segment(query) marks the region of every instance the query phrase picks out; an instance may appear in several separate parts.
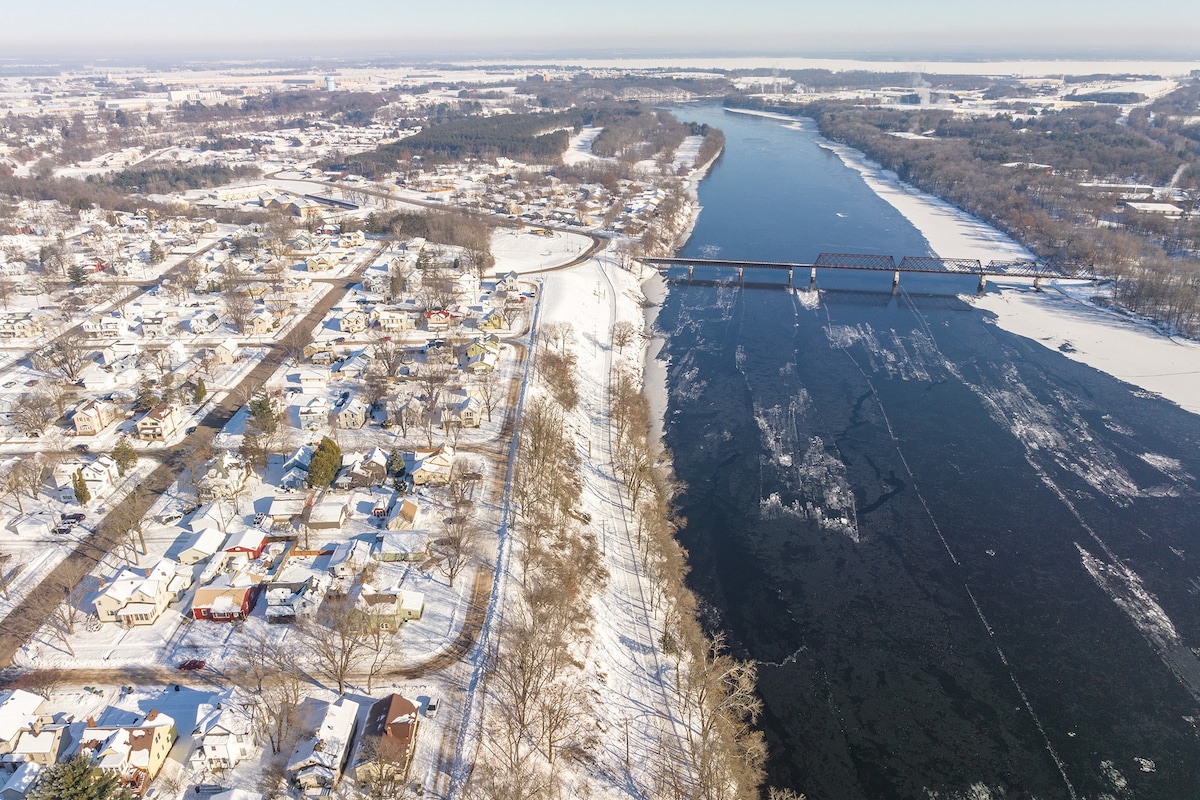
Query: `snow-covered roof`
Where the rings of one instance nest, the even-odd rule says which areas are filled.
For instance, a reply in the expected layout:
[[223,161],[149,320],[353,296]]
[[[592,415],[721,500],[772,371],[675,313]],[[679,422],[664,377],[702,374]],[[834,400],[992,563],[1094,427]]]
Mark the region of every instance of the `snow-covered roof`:
[[37,714],[44,701],[42,697],[33,693],[19,689],[0,692],[0,742],[6,742],[14,738],[19,730],[29,724]]

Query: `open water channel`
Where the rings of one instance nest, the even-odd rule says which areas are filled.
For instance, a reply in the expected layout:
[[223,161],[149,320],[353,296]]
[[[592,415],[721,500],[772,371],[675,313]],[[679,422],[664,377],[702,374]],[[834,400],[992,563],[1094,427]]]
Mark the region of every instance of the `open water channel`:
[[[905,275],[894,295],[889,274],[821,274],[814,291],[748,287],[672,284],[658,318],[669,366],[666,438],[686,490],[680,500],[694,588],[704,600],[709,624],[726,632],[737,656],[758,660],[771,783],[807,792],[813,800],[916,798],[1200,798],[1200,449],[1200,418],[1035,343],[1007,333],[973,305],[975,279]],[[728,149],[699,189],[703,211],[683,255],[806,262],[825,252],[928,255],[923,237],[801,125],[685,105],[676,115],[723,128]]]

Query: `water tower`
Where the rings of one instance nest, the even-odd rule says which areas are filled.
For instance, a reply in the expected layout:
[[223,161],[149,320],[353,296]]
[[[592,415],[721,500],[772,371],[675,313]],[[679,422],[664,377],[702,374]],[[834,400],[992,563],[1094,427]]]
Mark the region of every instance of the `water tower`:
[[325,76],[325,89],[327,92],[331,92],[335,91],[336,87],[336,82],[334,76]]

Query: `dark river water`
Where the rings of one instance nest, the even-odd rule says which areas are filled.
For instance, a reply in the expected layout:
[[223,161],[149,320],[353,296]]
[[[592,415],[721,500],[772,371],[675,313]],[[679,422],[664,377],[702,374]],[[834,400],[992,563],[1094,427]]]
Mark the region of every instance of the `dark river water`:
[[[905,275],[894,295],[889,274],[821,274],[815,291],[772,288],[672,284],[658,318],[669,363],[666,437],[686,490],[680,499],[694,587],[705,603],[709,625],[725,630],[737,656],[758,660],[771,783],[823,798],[1200,798],[1200,521],[1200,417],[995,326],[990,315],[973,307],[974,280]],[[679,117],[723,128],[728,150],[699,189],[703,211],[683,255],[806,262],[823,252],[923,255],[930,252],[920,233],[797,125],[700,107],[676,108]]]

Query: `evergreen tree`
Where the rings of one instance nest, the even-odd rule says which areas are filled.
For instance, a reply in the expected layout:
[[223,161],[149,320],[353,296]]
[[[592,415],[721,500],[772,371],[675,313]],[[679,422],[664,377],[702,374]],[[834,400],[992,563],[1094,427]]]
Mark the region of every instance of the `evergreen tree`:
[[127,439],[121,439],[113,449],[111,454],[118,467],[119,475],[124,476],[129,469],[136,465],[139,457],[136,451]]
[[56,764],[47,770],[39,786],[30,796],[31,800],[118,800],[129,797],[128,792],[119,788],[119,776],[114,773],[107,773],[92,765],[85,755],[79,754],[70,760]]
[[86,281],[87,277],[81,266],[77,264],[73,264],[68,268],[67,275],[69,282],[72,287],[78,287],[83,285]]
[[193,397],[193,401],[196,405],[202,403],[207,395],[206,385],[202,377],[198,377],[196,381]]
[[148,250],[149,262],[152,265],[156,265],[162,263],[165,259],[165,254],[162,248],[157,241],[152,241]]
[[135,402],[135,408],[139,410],[148,410],[153,408],[158,405],[161,400],[160,396],[154,391],[152,383],[148,380],[143,382],[139,389]]
[[328,437],[324,437],[310,460],[308,483],[312,487],[326,487],[332,484],[341,466],[341,451],[337,443]]
[[81,505],[86,505],[91,499],[91,495],[86,483],[82,475],[82,471],[80,470],[72,475],[72,483],[73,489],[77,502]]

